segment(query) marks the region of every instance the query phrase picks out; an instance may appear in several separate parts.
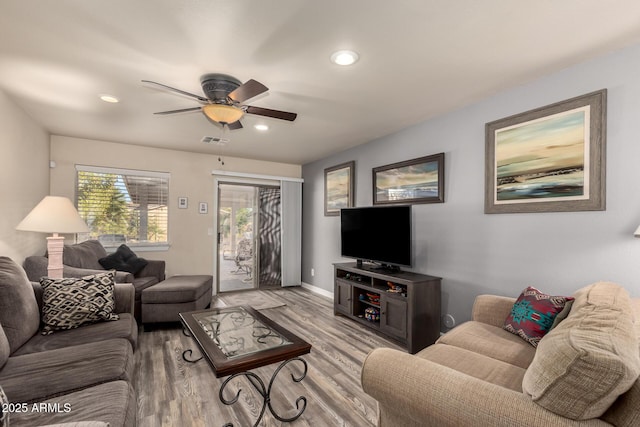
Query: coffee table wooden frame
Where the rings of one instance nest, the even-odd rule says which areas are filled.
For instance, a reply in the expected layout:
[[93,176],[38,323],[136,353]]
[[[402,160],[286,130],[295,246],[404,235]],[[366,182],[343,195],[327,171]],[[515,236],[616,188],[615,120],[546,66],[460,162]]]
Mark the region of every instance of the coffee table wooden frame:
[[[222,384],[219,391],[219,399],[226,405],[231,405],[239,401],[240,389],[232,399],[224,398],[224,390],[230,381],[240,376],[246,377],[263,399],[262,409],[253,427],[257,427],[268,408],[275,418],[284,422],[291,422],[300,417],[306,408],[306,397],[300,396],[295,403],[297,412],[294,416],[287,418],[276,413],[271,404],[270,394],[276,377],[284,366],[290,363],[298,362],[302,364],[303,370],[299,376],[291,375],[291,379],[295,382],[299,382],[306,377],[308,363],[299,357],[311,351],[311,345],[249,306],[243,306],[225,307],[217,310],[242,308],[255,318],[288,340],[289,344],[229,359],[200,326],[194,315],[211,311],[211,309],[188,312],[178,314],[185,328],[185,335],[191,336],[198,344],[203,356],[196,359],[188,357],[194,352],[190,349],[183,351],[183,360],[194,363],[205,357],[217,377],[230,376]],[[250,370],[277,362],[282,362],[274,372],[267,386],[261,378]],[[233,425],[228,422],[225,427]]]

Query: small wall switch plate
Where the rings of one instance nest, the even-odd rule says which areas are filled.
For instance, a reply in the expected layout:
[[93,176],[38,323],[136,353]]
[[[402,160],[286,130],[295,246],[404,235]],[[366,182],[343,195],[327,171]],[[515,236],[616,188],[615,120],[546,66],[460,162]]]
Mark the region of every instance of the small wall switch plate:
[[315,276],[315,269],[313,268],[311,268],[311,275],[312,277]]

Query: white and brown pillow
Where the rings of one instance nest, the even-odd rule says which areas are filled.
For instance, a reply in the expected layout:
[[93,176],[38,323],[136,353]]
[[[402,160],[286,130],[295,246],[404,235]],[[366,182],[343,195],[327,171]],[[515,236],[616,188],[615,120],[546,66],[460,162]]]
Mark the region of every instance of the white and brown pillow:
[[103,321],[118,320],[119,316],[114,313],[115,303],[114,291],[115,287],[114,281],[115,271],[108,272],[77,278],[66,278],[60,279],[42,278],[40,282],[43,288],[43,301],[42,320],[45,325],[41,334],[48,335],[57,330],[73,329],[85,324]]

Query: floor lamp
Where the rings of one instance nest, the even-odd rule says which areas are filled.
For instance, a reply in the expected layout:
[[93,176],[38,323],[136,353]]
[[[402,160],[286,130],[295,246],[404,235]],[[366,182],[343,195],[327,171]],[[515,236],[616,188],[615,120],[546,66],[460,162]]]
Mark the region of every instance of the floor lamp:
[[90,232],[89,228],[80,216],[70,200],[65,197],[51,196],[47,196],[17,225],[16,230],[49,233],[53,233],[53,235],[47,238],[48,264],[48,276],[52,278],[63,278],[63,258],[64,238],[57,233],[71,233]]

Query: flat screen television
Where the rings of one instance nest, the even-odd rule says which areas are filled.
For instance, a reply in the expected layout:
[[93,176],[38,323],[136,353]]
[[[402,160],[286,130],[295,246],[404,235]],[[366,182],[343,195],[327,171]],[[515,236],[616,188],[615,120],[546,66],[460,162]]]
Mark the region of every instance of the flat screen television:
[[363,260],[382,264],[383,267],[412,266],[411,205],[405,205],[400,206],[361,207],[353,208],[346,208],[341,210],[341,255],[344,257],[357,259],[359,266]]

